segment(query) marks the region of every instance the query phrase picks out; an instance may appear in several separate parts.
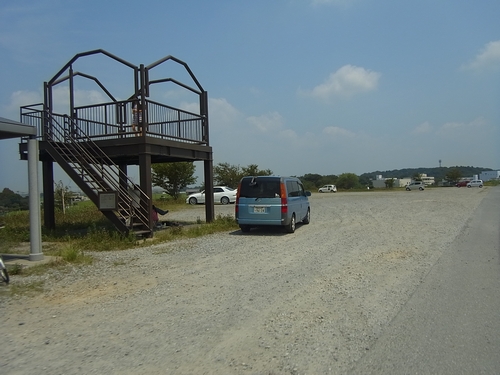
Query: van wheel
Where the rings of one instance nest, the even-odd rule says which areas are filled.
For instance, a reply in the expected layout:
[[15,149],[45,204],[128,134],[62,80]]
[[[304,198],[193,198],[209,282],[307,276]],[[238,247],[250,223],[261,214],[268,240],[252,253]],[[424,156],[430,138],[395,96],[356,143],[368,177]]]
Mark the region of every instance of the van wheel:
[[295,214],[292,214],[292,216],[290,222],[286,227],[286,231],[289,233],[293,233],[295,232],[296,222],[295,218]]
[[246,233],[250,231],[250,226],[245,225],[241,225],[240,228],[242,232]]
[[225,205],[229,204],[230,201],[229,198],[224,196],[223,198],[222,196],[220,203],[221,201],[221,204]]
[[307,213],[303,220],[304,225],[305,224],[309,224],[310,222],[310,209],[308,209]]

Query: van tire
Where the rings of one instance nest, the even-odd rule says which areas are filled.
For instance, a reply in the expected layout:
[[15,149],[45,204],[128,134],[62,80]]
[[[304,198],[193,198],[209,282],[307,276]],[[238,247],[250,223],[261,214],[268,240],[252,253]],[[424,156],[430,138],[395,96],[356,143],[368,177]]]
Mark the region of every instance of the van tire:
[[295,214],[292,214],[292,216],[289,223],[286,227],[286,232],[290,233],[294,233],[295,232],[296,222],[295,218]]
[[241,225],[240,228],[242,232],[247,233],[249,232],[251,228],[250,227],[250,226],[245,225]]
[[302,222],[304,223],[302,224],[309,224],[310,222],[310,209],[308,209],[307,213]]

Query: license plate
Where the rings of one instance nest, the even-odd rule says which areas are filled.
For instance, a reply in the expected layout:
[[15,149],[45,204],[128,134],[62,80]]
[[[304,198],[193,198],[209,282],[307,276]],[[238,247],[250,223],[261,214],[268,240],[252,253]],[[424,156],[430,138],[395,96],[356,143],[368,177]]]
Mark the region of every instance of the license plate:
[[254,213],[265,213],[265,207],[261,207],[255,206],[254,209]]

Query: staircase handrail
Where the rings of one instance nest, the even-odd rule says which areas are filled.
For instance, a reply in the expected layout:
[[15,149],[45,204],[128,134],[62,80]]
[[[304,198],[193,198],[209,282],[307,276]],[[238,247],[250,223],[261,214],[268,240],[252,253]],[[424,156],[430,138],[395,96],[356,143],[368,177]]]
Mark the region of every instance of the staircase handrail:
[[[78,169],[90,175],[97,172],[110,187],[119,192],[119,196],[118,203],[120,207],[117,214],[132,226],[133,217],[137,217],[142,224],[147,227],[149,226],[149,215],[145,215],[143,211],[134,206],[137,204],[141,207],[141,202],[145,202],[145,207],[149,206],[149,198],[146,193],[129,178],[104,152],[83,130],[79,129],[74,120],[67,115],[64,115],[65,123],[69,126],[63,126],[48,112],[45,113],[50,123],[58,126],[50,126],[51,131],[48,135],[48,140],[54,142],[60,142],[58,149],[63,145],[65,150],[71,157],[70,161],[74,166],[83,156],[87,165],[80,163]],[[90,181],[95,185],[90,186],[89,181],[84,182],[95,191],[104,191],[109,188],[104,186],[97,180]],[[139,203],[132,198],[127,190],[119,182],[125,180],[127,188],[133,187],[134,193],[139,195]],[[83,147],[84,142],[91,145],[93,147]],[[121,211],[125,211],[129,217],[124,217]],[[72,148],[66,147],[67,144],[72,144]],[[124,200],[125,208],[122,203],[122,198]],[[78,149],[78,153],[74,152]],[[89,168],[93,168],[92,172]]]

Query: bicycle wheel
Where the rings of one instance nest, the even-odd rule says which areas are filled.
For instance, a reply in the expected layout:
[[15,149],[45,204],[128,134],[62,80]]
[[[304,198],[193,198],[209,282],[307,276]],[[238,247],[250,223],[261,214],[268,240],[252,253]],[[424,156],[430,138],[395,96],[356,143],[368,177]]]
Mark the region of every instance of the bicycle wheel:
[[9,276],[6,268],[2,268],[1,270],[0,268],[0,273],[2,281],[6,283],[7,285],[9,282]]

